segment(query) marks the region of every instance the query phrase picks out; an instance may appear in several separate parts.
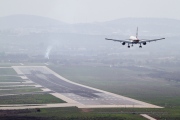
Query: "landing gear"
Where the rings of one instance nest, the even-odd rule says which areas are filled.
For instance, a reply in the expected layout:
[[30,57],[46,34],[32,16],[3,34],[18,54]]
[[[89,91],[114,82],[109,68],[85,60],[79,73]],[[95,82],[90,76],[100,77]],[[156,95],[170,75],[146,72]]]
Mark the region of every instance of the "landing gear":
[[128,47],[129,48],[130,48],[129,44]]
[[131,46],[133,47],[133,43]]
[[141,43],[139,47],[140,48],[142,48]]

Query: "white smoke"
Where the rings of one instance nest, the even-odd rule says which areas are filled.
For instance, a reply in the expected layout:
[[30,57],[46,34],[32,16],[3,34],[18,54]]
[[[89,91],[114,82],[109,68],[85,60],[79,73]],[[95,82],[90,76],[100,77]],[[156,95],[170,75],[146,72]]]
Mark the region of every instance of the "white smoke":
[[46,50],[45,58],[49,59],[49,56],[52,49],[52,46],[48,46],[48,48]]

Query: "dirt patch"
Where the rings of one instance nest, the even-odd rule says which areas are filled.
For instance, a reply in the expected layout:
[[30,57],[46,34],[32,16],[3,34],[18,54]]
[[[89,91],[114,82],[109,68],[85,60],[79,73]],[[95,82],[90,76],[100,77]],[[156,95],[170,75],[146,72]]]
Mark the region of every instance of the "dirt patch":
[[93,110],[92,109],[82,108],[81,111],[84,112],[92,112]]

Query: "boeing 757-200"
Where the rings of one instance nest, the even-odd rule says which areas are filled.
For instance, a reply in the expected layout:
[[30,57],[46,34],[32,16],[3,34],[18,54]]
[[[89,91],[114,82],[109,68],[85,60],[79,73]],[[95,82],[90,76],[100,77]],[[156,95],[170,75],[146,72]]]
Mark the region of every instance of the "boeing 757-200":
[[166,38],[152,39],[151,40],[145,39],[139,39],[138,36],[138,27],[137,29],[136,36],[130,36],[130,38],[125,40],[121,40],[113,39],[105,38],[106,40],[110,40],[120,42],[122,42],[122,45],[125,45],[127,42],[128,45],[128,47],[129,49],[131,44],[133,47],[133,44],[140,44],[139,48],[142,48],[141,44],[146,45],[148,41],[149,42],[156,41],[165,39]]

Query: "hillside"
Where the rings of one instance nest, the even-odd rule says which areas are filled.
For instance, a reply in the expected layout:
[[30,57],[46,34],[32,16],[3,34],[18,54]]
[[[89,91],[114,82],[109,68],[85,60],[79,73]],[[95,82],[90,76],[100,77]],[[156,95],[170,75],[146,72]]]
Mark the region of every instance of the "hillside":
[[66,25],[67,24],[60,21],[53,19],[45,17],[38,16],[32,15],[10,15],[12,16],[0,17],[0,29],[10,29],[21,28],[25,28],[29,27],[27,28],[38,27],[50,27],[54,26],[53,27]]
[[27,32],[28,30],[32,32],[32,30],[42,32],[46,31],[47,32],[70,33],[80,34],[97,35],[122,35],[127,36],[135,34],[137,25],[139,28],[139,35],[142,36],[169,36],[167,37],[175,36],[179,36],[180,26],[180,20],[169,19],[165,18],[124,18],[105,22],[91,23],[90,23],[68,24],[60,21],[45,17],[30,15],[14,15],[10,16],[2,17],[0,19],[0,30],[8,29],[9,30],[16,30],[16,31],[20,30],[24,30]]

